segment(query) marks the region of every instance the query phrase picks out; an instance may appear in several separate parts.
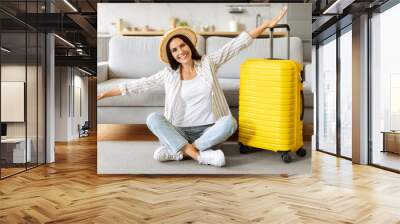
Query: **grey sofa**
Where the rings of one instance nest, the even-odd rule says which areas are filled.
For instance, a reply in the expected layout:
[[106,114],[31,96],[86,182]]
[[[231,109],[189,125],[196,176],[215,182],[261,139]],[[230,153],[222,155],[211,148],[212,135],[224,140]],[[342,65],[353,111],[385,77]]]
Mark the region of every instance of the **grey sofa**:
[[[98,92],[102,92],[116,87],[122,82],[151,75],[164,68],[166,65],[160,62],[158,54],[161,37],[141,37],[113,36],[109,42],[109,58],[107,62],[99,63],[97,72]],[[147,115],[152,112],[163,112],[164,98],[164,89],[155,89],[144,94],[120,96],[113,97],[98,101],[98,124],[145,124]],[[240,64],[248,58],[269,58],[269,39],[256,39],[253,44],[222,66],[218,71],[220,83],[231,109],[233,115],[237,118]],[[204,38],[199,35],[197,47],[200,54],[205,54],[215,51],[233,38],[216,36]],[[291,50],[290,48],[291,59],[303,63],[303,54],[302,43],[300,39],[296,37],[291,37]],[[286,38],[276,38],[274,41],[274,56],[281,58],[286,58]],[[305,103],[306,107],[312,107],[313,99],[311,89],[307,82],[305,83]],[[305,119],[312,120],[312,112],[306,112]]]

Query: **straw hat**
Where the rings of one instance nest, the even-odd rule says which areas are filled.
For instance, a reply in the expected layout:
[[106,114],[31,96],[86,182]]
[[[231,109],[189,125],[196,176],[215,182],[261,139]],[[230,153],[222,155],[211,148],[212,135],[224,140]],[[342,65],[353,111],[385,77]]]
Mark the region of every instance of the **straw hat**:
[[168,64],[169,63],[166,49],[168,41],[173,37],[177,35],[181,35],[185,36],[191,41],[194,46],[196,46],[197,41],[197,37],[195,32],[191,29],[188,27],[178,27],[173,29],[172,29],[165,33],[163,36],[160,46],[160,57],[161,61]]

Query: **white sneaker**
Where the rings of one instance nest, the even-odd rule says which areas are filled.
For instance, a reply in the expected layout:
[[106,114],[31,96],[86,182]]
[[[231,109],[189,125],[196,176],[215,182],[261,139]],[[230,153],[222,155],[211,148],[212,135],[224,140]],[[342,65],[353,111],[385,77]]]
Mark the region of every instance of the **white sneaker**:
[[221,167],[225,165],[225,157],[223,152],[221,152],[223,151],[219,149],[217,150],[212,150],[200,151],[200,153],[198,157],[198,160],[199,164],[211,165]]
[[176,160],[182,160],[183,158],[183,154],[180,150],[178,153],[175,153],[169,150],[170,149],[166,146],[160,146],[160,147],[156,149],[153,155],[153,157],[155,160],[163,162],[163,161]]

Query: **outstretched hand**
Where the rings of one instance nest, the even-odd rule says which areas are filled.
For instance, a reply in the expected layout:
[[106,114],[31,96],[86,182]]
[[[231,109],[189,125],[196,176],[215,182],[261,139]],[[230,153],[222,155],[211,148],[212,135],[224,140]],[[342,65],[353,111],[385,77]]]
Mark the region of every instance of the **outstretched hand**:
[[103,94],[101,93],[97,95],[97,100],[100,100],[104,98]]
[[286,5],[280,12],[280,13],[271,20],[266,21],[261,25],[265,28],[263,29],[268,28],[274,27],[285,15],[286,15],[288,7]]
[[122,93],[120,89],[119,88],[115,88],[110,90],[109,90],[98,94],[97,96],[97,100],[99,100],[110,97],[122,95]]
[[257,27],[253,30],[249,32],[249,33],[252,38],[256,38],[263,33],[265,29],[273,27],[286,15],[288,7],[286,6],[282,8],[282,9],[277,16],[276,16],[271,20],[266,21],[262,23],[259,27]]

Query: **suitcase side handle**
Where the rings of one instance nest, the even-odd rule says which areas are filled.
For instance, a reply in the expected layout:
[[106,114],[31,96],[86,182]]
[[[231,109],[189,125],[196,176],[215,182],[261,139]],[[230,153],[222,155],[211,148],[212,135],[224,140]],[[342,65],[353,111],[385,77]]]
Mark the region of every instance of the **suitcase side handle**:
[[274,28],[286,28],[287,36],[287,58],[289,61],[290,57],[290,28],[288,24],[276,24],[275,26],[270,28],[270,55],[271,59],[274,59],[273,54],[273,36]]
[[303,121],[304,115],[304,94],[303,90],[300,90],[301,102],[301,108],[300,121]]

